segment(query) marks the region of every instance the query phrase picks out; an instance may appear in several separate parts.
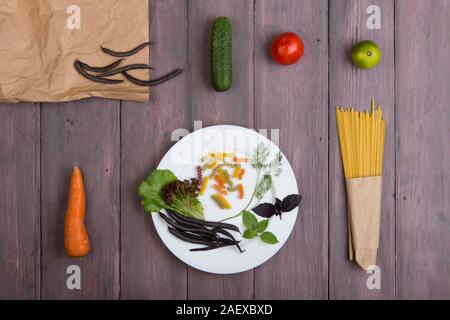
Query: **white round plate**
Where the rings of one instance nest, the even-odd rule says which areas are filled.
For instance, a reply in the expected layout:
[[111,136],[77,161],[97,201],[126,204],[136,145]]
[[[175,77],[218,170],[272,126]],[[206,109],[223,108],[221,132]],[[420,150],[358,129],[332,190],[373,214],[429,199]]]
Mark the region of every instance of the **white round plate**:
[[[242,272],[253,268],[263,263],[272,257],[283,245],[291,233],[297,217],[297,208],[288,213],[284,213],[281,220],[275,216],[270,218],[267,230],[273,232],[280,242],[274,245],[264,243],[261,239],[257,238],[249,240],[243,238],[240,244],[245,253],[240,253],[237,248],[231,246],[208,251],[190,252],[190,248],[201,247],[201,245],[191,244],[178,239],[169,232],[167,224],[158,214],[152,213],[153,221],[160,238],[171,252],[185,263],[197,269],[207,272],[221,274],[229,274]],[[169,169],[180,179],[188,179],[196,176],[196,166],[200,164],[200,159],[210,152],[235,152],[240,156],[250,157],[253,151],[259,143],[265,144],[270,150],[270,161],[279,151],[278,147],[265,137],[253,130],[237,126],[221,125],[204,128],[196,131],[181,139],[168,151],[159,164],[158,169]],[[238,213],[246,206],[250,199],[256,183],[257,171],[248,164],[244,164],[246,171],[242,181],[245,189],[245,198],[240,200],[235,192],[227,196],[232,208],[228,210],[220,209],[210,197],[215,192],[210,183],[204,195],[199,198],[204,207],[205,220],[216,221],[229,217]],[[299,194],[295,177],[291,166],[283,154],[281,175],[274,177],[271,191],[267,192],[261,202],[269,202],[274,203],[276,197],[282,199],[289,194]],[[227,221],[238,226],[242,233],[245,229],[241,216]],[[239,233],[234,233],[237,239],[241,239]],[[258,216],[259,221],[264,219]]]

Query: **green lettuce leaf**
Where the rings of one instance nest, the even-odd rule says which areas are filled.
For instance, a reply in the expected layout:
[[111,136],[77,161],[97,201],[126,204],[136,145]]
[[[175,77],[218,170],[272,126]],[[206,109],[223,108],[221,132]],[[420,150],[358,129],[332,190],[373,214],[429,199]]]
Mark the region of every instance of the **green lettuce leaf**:
[[165,202],[163,198],[161,193],[164,186],[173,181],[177,180],[177,177],[169,170],[165,170],[157,169],[150,174],[140,185],[138,189],[138,192],[141,198],[141,204],[145,211],[150,212],[159,212],[163,208],[170,208]]

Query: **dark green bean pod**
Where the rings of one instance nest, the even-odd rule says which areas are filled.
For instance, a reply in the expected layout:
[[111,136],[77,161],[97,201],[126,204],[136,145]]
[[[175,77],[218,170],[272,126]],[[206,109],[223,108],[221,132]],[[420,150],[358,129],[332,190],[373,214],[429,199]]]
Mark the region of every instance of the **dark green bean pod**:
[[108,71],[112,70],[118,66],[124,59],[120,59],[108,65],[101,67],[97,67],[91,66],[85,63],[78,60],[79,61],[82,68],[87,71],[99,73],[106,72],[110,72]]
[[220,222],[206,221],[188,217],[182,215],[176,212],[172,211],[171,210],[172,214],[173,214],[178,216],[181,220],[189,222],[196,223],[206,226],[212,227],[216,227],[230,230],[235,231],[240,233],[240,231],[238,227],[232,224]]
[[177,69],[157,79],[149,80],[142,80],[134,77],[129,74],[128,72],[124,71],[122,73],[125,77],[128,80],[133,83],[140,86],[147,86],[149,87],[158,85],[163,83],[181,74],[185,70],[181,69]]
[[218,239],[219,238],[216,233],[208,229],[197,226],[195,227],[183,225],[174,221],[161,212],[159,212],[159,215],[171,226],[179,230],[179,231],[196,233],[199,234],[203,234],[208,235],[214,239]]
[[191,252],[206,251],[212,250],[223,247],[231,246],[234,244],[221,243],[217,245],[205,246],[207,247],[194,248],[190,249]]
[[[220,233],[230,238],[230,242],[231,240],[233,243],[238,249],[241,253],[245,252],[245,250],[242,250],[239,244],[240,241],[237,241],[231,233],[224,229],[220,228],[214,228],[211,230],[217,232],[215,233]],[[221,238],[218,240],[223,239],[225,238]]]
[[118,68],[114,69],[101,73],[96,76],[101,77],[106,77],[115,75],[121,73],[125,71],[136,70],[143,69],[147,69],[152,70],[153,68],[146,64],[131,64]]
[[80,61],[76,60],[74,63],[74,66],[78,73],[87,79],[92,80],[90,81],[106,84],[115,84],[123,82],[123,80],[109,79],[102,78],[94,76],[85,71],[81,65]]
[[105,53],[111,56],[118,57],[126,57],[131,56],[135,54],[144,48],[154,44],[151,42],[145,42],[134,48],[128,51],[122,52],[115,51],[101,46],[101,50]]
[[199,238],[182,232],[172,227],[168,227],[169,232],[181,240],[192,243],[197,244],[201,244],[209,246],[213,245],[217,246],[217,242],[214,242],[210,240],[202,239]]

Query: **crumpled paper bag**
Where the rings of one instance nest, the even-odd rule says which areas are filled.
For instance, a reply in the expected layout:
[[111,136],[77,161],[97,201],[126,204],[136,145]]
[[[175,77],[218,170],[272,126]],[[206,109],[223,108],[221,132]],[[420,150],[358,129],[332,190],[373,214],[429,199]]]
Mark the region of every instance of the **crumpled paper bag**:
[[371,177],[357,178],[346,179],[348,210],[349,236],[349,258],[354,261],[364,269],[367,270],[369,266],[376,265],[377,257],[377,253],[379,246],[380,229],[381,207],[382,181],[382,176],[375,176]]
[[[137,86],[127,81],[117,84],[104,84],[92,82],[79,75],[74,68],[73,63],[76,59],[93,66],[104,66],[118,59],[107,55],[101,51],[100,45],[118,51],[127,51],[144,42],[149,41],[149,31],[148,0],[69,0],[0,0],[0,102],[28,101],[33,102],[77,100],[88,97],[97,97],[141,101],[148,101],[150,88]],[[139,63],[149,64],[149,48],[147,47],[135,55],[126,59],[122,64]],[[149,79],[149,70],[132,71],[135,76],[144,79]],[[123,79],[120,74],[113,77]]]

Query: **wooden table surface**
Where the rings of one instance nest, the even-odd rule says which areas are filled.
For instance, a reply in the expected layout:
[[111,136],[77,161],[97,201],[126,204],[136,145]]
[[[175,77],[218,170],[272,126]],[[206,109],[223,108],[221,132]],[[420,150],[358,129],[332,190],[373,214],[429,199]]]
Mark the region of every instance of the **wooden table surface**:
[[[150,0],[151,39],[157,43],[151,50],[151,64],[156,67],[154,77],[180,65],[188,70],[181,77],[153,89],[149,103],[94,99],[65,103],[0,104],[0,298],[45,299],[176,299],[389,299],[450,298],[450,107],[450,0]],[[136,191],[138,184],[156,165],[173,143],[170,136],[176,128],[194,129],[194,121],[202,121],[203,127],[218,124],[233,124],[259,129],[279,129],[279,146],[293,166],[303,200],[298,221],[290,238],[277,255],[261,266],[244,273],[224,276],[204,273],[186,266],[169,252],[156,234],[150,216],[141,209]],[[336,130],[334,109],[336,105],[369,107],[372,97],[382,105],[387,127],[384,164],[381,237],[378,262],[381,273],[381,290],[367,288],[366,281],[371,276],[348,261],[347,216],[344,182]],[[92,253],[81,259],[68,259],[63,250],[63,224],[70,173],[74,164],[79,164],[84,173],[88,197],[87,224],[93,244]],[[209,82],[209,39],[212,20],[219,15],[229,16],[233,24],[234,86],[226,93],[214,93]],[[274,35],[287,30],[296,32],[305,40],[306,53],[296,66],[282,67],[268,59],[267,48]],[[381,64],[371,71],[354,68],[348,58],[349,47],[363,39],[372,39],[380,45],[383,55]],[[366,27],[367,7],[373,3],[381,7],[381,30],[370,30]],[[66,268],[74,264],[81,267],[82,290],[68,290]]]

